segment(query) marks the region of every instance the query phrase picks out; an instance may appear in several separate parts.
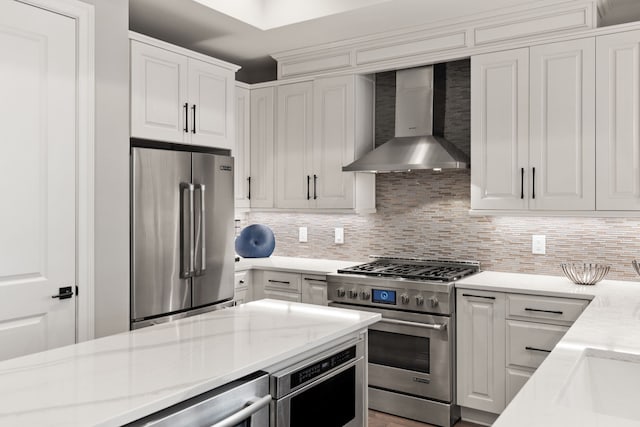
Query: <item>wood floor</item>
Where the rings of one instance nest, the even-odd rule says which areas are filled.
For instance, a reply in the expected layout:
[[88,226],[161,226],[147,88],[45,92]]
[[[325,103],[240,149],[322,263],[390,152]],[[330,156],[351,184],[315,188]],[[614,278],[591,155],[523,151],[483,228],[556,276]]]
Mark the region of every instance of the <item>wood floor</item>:
[[[369,410],[368,413],[368,426],[371,427],[433,427],[432,425],[397,417],[395,416],[380,412]],[[479,425],[462,421],[457,422],[454,427],[480,427]]]

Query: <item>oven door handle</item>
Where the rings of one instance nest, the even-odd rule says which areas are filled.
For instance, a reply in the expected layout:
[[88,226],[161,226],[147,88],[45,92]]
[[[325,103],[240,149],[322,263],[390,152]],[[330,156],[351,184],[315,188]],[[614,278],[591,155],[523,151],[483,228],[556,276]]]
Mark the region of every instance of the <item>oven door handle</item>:
[[230,427],[235,426],[263,408],[267,406],[272,400],[272,396],[268,394],[263,397],[249,402],[250,404],[243,409],[222,420],[217,423],[212,425],[211,427]]
[[383,318],[379,321],[382,323],[397,324],[395,325],[409,326],[435,330],[439,331],[443,331],[447,329],[447,324],[429,324],[413,322],[386,318]]

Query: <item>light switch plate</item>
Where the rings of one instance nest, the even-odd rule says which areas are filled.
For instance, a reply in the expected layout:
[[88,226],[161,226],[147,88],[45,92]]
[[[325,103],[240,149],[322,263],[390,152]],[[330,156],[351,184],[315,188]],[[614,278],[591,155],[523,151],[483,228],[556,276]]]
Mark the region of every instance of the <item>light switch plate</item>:
[[343,244],[344,242],[344,228],[340,227],[336,227],[335,230],[335,244]]
[[308,241],[307,228],[308,227],[299,227],[299,242],[303,242],[303,243]]
[[532,238],[532,254],[542,254],[542,255],[546,254],[546,236],[544,235],[533,235]]

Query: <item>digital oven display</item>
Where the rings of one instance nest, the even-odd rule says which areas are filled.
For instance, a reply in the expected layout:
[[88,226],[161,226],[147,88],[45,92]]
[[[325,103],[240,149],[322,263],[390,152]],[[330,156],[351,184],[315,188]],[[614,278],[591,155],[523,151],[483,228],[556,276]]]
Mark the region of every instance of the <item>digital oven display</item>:
[[375,303],[391,304],[396,305],[396,291],[387,290],[373,289],[373,296],[372,301]]

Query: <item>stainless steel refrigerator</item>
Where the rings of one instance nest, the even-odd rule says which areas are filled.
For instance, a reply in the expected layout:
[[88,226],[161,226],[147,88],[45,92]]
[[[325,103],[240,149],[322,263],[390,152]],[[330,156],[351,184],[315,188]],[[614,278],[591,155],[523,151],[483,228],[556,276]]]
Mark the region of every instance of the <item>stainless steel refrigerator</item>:
[[[133,147],[131,153],[132,186],[131,191],[131,245],[131,328],[135,329],[212,309],[222,302],[232,300],[234,293],[234,229],[233,158],[227,155],[153,148]],[[224,149],[215,152],[229,154]]]

